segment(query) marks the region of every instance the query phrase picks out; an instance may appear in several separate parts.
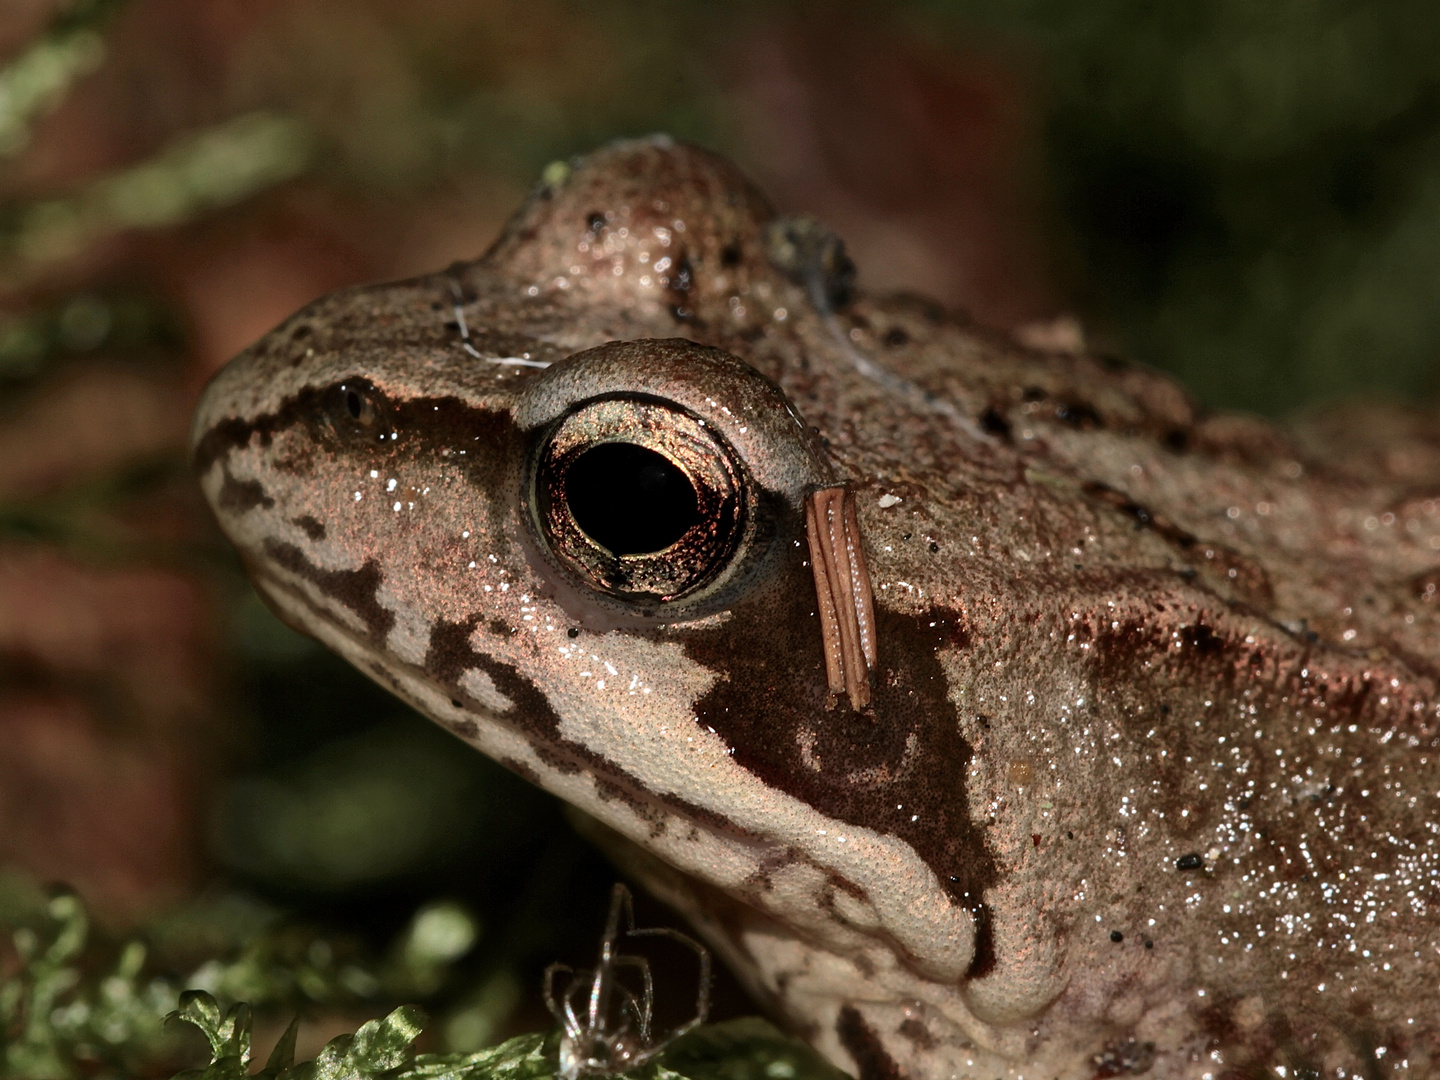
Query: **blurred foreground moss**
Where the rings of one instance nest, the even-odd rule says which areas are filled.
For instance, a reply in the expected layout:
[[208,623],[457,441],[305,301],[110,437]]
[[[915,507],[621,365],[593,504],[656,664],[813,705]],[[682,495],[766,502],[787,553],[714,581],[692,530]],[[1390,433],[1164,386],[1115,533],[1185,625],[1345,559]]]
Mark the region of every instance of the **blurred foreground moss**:
[[373,955],[354,943],[330,938],[286,920],[277,909],[233,895],[187,907],[158,922],[139,937],[115,943],[92,931],[83,903],[69,892],[48,897],[20,876],[0,876],[0,922],[12,927],[10,956],[0,950],[0,1077],[30,1080],[70,1080],[77,1077],[144,1077],[168,1075],[187,1055],[183,1030],[164,1022],[185,1000],[224,1001],[233,1010],[242,1002],[247,1025],[252,1011],[273,1014],[315,1009],[361,1015],[410,996],[429,999],[449,981],[454,963],[471,950],[481,931],[474,917],[459,904],[439,900],[421,908],[383,954]]
[[146,947],[137,941],[126,944],[113,964],[97,969],[95,957],[86,955],[89,924],[79,900],[66,894],[50,900],[41,929],[21,925],[12,937],[19,968],[0,982],[0,1075],[28,1080],[63,1080],[83,1074],[126,1075],[142,1062],[165,1054],[162,1018],[177,994],[164,980],[143,978]]
[[[210,946],[224,945],[226,926],[246,939],[239,950],[207,958],[186,977],[156,971],[151,946],[138,939],[111,946],[93,938],[83,904],[70,893],[46,898],[21,878],[0,876],[0,920],[13,926],[13,955],[0,961],[0,1078],[22,1080],[169,1076],[195,1049],[184,1025],[198,1029],[208,1043],[208,1065],[178,1074],[177,1080],[239,1080],[252,1075],[270,1080],[538,1080],[556,1073],[558,1032],[527,1033],[488,1049],[416,1054],[415,1046],[428,1021],[422,1007],[408,1003],[331,1040],[312,1061],[295,1061],[299,1016],[281,1034],[262,1069],[252,1074],[252,1024],[257,1013],[342,1001],[356,1007],[409,994],[425,997],[443,982],[449,967],[472,947],[480,930],[458,904],[434,903],[422,908],[384,958],[338,960],[335,948],[321,937],[297,938],[256,905],[215,905],[204,920]],[[631,1076],[651,1080],[837,1080],[843,1075],[806,1047],[757,1018],[743,1018],[696,1029]],[[161,953],[200,931],[192,912],[153,940]]]

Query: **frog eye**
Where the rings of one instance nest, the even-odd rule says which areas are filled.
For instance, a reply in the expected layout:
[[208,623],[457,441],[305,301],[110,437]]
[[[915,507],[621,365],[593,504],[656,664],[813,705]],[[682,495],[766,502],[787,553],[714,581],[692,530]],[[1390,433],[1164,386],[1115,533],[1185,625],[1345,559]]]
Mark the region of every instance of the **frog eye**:
[[530,499],[533,525],[554,558],[581,583],[611,596],[642,603],[669,602],[690,595],[706,586],[730,563],[746,530],[747,480],[737,455],[720,434],[674,403],[648,397],[620,396],[582,402],[560,418],[542,438],[533,460]]
[[385,397],[366,379],[352,378],[338,384],[329,391],[324,402],[324,414],[329,426],[338,434],[357,437],[387,435],[392,426],[389,421],[390,411]]
[[611,341],[555,362],[526,383],[515,404],[514,421],[526,440],[517,491],[526,547],[544,567],[560,601],[579,619],[677,623],[703,618],[731,607],[749,591],[785,572],[805,533],[804,504],[809,492],[834,482],[824,451],[780,389],[738,357],[685,339]]

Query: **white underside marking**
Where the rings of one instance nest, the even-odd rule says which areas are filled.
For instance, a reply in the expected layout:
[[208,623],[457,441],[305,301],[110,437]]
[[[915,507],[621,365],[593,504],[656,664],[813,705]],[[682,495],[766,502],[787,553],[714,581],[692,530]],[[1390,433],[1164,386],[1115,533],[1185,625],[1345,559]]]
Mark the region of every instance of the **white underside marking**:
[[405,605],[389,594],[386,581],[382,578],[376,590],[375,601],[394,616],[394,622],[385,640],[385,650],[405,663],[422,665],[428,652],[433,623],[429,620],[415,616]]
[[497,714],[509,712],[513,707],[513,703],[498,688],[489,674],[479,669],[468,669],[460,676],[459,683],[461,688],[483,707]]

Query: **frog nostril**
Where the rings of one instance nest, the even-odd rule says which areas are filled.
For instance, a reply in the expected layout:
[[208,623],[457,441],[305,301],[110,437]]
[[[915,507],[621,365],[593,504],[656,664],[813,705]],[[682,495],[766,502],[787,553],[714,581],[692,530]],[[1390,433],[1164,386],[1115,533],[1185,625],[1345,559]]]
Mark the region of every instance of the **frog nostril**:
[[383,427],[389,411],[380,392],[365,379],[351,378],[335,386],[323,396],[324,413],[329,424],[338,434],[371,435],[377,427]]
[[699,522],[697,495],[689,478],[673,461],[659,453],[634,443],[612,442],[599,445],[581,454],[566,472],[564,483],[566,503],[580,530],[616,556],[643,554],[661,551],[673,545]]

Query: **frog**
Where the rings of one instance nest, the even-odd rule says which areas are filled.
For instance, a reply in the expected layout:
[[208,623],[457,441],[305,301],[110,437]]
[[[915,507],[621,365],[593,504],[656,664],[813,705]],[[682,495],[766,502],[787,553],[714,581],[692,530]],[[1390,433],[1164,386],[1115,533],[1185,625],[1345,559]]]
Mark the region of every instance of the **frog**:
[[1440,427],[1433,413],[1304,427],[1205,410],[1161,372],[1076,349],[1029,346],[919,296],[865,293],[839,239],[811,218],[781,216],[735,165],[712,152],[659,136],[618,142],[550,169],[486,255],[425,277],[343,290],[310,304],[231,361],[205,388],[193,421],[194,468],[220,526],[271,609],[464,741],[563,800],[629,876],[681,913],[771,1015],[860,1080],[1432,1076],[1440,1063],[1440,636]]

